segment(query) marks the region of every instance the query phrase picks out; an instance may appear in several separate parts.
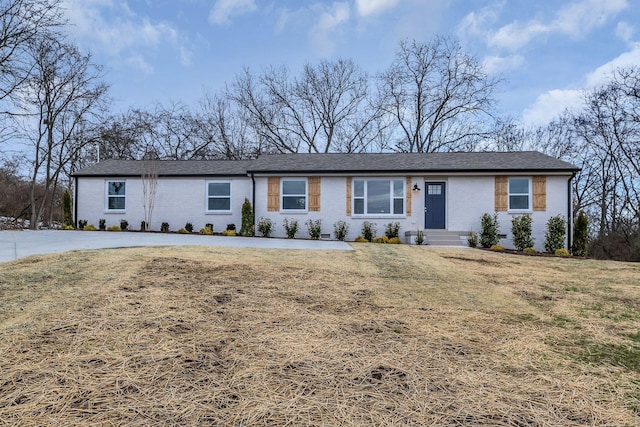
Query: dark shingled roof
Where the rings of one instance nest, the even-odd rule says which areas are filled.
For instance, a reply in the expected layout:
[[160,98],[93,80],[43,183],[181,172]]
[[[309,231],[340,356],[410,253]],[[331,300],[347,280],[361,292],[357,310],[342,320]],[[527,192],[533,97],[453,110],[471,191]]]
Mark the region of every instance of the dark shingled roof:
[[364,173],[387,172],[535,172],[572,172],[580,169],[571,164],[538,152],[457,152],[455,153],[393,153],[371,154],[367,153],[351,154],[285,154],[263,155],[250,164],[249,173],[336,173],[351,172]]
[[[158,176],[179,176],[183,177],[202,176],[246,176],[251,160],[158,160],[156,162],[157,166]],[[144,172],[150,169],[144,165],[151,161],[146,160],[142,161],[134,160],[108,160],[86,167],[74,173],[74,176],[117,177],[126,177],[141,176]]]
[[[580,169],[571,164],[538,152],[461,152],[459,153],[390,153],[374,154],[370,153],[346,154],[337,153],[323,154],[281,154],[263,155],[254,160],[215,160],[157,161],[158,176],[245,176],[249,173],[260,174],[393,173],[502,172],[553,172],[570,173]],[[77,171],[73,176],[116,177],[126,177],[141,176],[145,171],[145,163],[150,161],[122,160],[107,160]]]

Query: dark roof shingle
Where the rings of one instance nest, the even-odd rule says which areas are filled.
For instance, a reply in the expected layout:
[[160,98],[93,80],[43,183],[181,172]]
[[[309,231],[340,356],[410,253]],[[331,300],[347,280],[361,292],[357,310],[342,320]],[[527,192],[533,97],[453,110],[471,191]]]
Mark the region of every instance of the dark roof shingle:
[[[469,152],[447,153],[361,153],[345,154],[341,153],[319,154],[279,154],[263,155],[254,160],[188,160],[184,161],[168,160],[157,161],[158,176],[244,176],[248,174],[310,174],[371,173],[411,173],[498,172],[555,172],[570,173],[580,169],[569,163],[538,152],[527,152]],[[125,177],[140,176],[147,170],[148,161],[124,160],[107,160],[78,170],[73,176],[116,177]]]

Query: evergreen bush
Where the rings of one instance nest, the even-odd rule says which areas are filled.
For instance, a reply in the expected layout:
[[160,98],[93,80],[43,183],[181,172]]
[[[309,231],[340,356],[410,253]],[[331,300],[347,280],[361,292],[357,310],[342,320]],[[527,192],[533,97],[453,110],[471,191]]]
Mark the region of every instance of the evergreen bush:
[[242,207],[242,223],[240,233],[243,236],[254,236],[254,216],[251,203],[246,197]]
[[270,237],[273,229],[273,223],[271,219],[265,217],[261,217],[258,222],[258,230],[262,235],[264,237]]
[[336,239],[340,241],[344,241],[345,240],[348,233],[349,228],[349,224],[342,220],[340,220],[334,223],[334,231]]
[[566,234],[566,221],[562,215],[558,215],[552,217],[547,221],[544,246],[546,252],[555,253],[556,250],[564,247]]
[[120,221],[120,230],[127,230],[129,225],[127,220],[124,219]]
[[308,219],[305,223],[308,229],[309,235],[312,240],[317,240],[320,238],[321,234],[321,221],[320,219],[313,221],[315,220]]
[[532,237],[532,218],[528,213],[520,216],[516,216],[512,218],[512,228],[511,228],[513,243],[518,251],[523,251],[525,248],[534,247],[534,240]]
[[189,222],[187,222],[184,227],[184,228],[188,233],[192,233],[194,228],[193,229],[193,224]]
[[398,237],[400,228],[400,223],[398,222],[393,222],[386,225],[385,233],[386,237],[390,239],[396,237]]
[[572,250],[573,255],[578,256],[587,256],[588,240],[588,220],[586,214],[581,210],[575,222],[574,234]]
[[368,221],[364,221],[362,228],[362,235],[367,241],[372,242],[376,234],[377,228],[376,224]]
[[484,248],[490,248],[490,247],[498,244],[499,240],[499,228],[497,214],[491,215],[486,213],[482,215],[481,220],[480,245]]
[[72,208],[72,204],[71,195],[68,189],[63,193],[63,199],[62,203],[63,207],[63,225],[68,226],[73,226]]
[[294,239],[299,227],[298,222],[296,219],[291,219],[285,218],[283,221],[283,228],[284,226],[286,232],[287,238],[292,239]]

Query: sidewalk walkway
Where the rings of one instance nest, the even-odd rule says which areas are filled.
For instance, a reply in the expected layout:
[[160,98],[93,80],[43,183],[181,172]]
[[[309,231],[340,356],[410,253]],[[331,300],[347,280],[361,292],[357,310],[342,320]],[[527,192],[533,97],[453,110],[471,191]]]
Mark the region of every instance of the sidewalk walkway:
[[317,241],[302,239],[288,239],[216,236],[188,235],[168,233],[118,232],[93,232],[52,230],[26,231],[0,231],[0,262],[5,262],[32,255],[46,254],[76,250],[148,246],[171,246],[182,245],[239,247],[262,249],[339,250],[354,250],[349,244],[339,241]]

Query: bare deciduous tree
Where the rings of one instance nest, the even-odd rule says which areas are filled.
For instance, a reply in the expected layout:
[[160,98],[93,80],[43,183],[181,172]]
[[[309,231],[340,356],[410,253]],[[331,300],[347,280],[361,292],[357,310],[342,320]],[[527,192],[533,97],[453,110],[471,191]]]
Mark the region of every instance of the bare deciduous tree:
[[447,151],[473,148],[476,140],[489,134],[485,122],[492,112],[493,104],[493,93],[498,81],[485,74],[480,63],[462,50],[459,43],[447,38],[439,37],[428,43],[401,41],[395,60],[389,69],[379,75],[379,92],[385,111],[395,119],[397,130],[391,149],[407,152],[424,152]]
[[[65,167],[88,142],[76,135],[81,126],[94,114],[106,94],[107,86],[101,82],[101,69],[90,62],[90,56],[81,54],[76,46],[54,39],[44,39],[31,46],[29,51],[34,65],[29,77],[20,88],[21,104],[21,115],[16,120],[20,129],[21,137],[27,146],[30,158],[31,204],[31,227],[36,229],[48,202],[47,195],[54,192]],[[39,201],[36,197],[36,188],[40,181],[44,187],[44,195]]]

